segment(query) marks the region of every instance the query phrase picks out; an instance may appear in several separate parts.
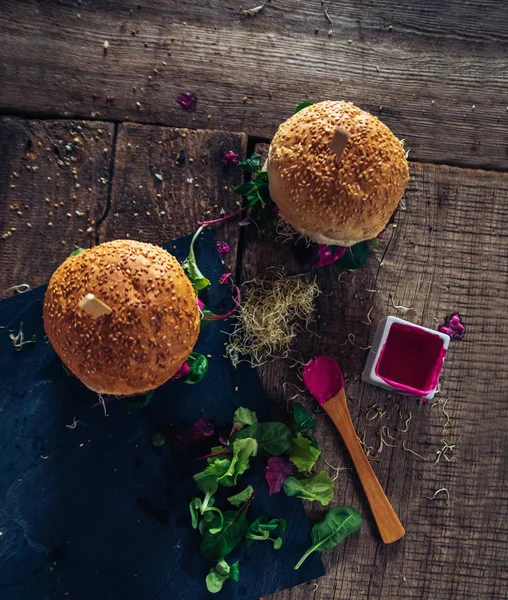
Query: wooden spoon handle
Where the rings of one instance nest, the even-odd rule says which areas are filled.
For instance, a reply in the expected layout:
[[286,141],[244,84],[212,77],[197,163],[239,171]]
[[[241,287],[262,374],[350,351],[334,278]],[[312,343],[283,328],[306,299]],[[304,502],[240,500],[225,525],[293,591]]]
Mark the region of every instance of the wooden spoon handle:
[[344,441],[350,454],[365,492],[382,539],[385,544],[394,542],[404,536],[405,531],[393,508],[383,490],[359,442],[348,408],[343,388],[338,394],[326,402],[323,407],[336,426]]

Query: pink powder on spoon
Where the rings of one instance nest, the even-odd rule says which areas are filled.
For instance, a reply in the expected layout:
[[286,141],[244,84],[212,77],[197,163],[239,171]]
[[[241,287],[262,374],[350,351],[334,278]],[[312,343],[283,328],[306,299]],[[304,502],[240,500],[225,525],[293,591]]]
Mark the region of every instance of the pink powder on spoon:
[[344,386],[344,380],[339,364],[331,357],[322,355],[315,357],[305,364],[303,370],[303,380],[306,387],[319,404],[321,406],[338,393]]

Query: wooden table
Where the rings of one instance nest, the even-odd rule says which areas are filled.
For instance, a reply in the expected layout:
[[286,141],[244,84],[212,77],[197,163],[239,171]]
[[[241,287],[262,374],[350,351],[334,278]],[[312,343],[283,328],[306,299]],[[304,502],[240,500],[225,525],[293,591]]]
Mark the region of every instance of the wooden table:
[[[304,360],[316,353],[334,353],[346,372],[349,404],[360,437],[377,450],[380,427],[385,424],[397,439],[397,447],[385,447],[373,466],[408,531],[403,541],[386,547],[380,541],[358,482],[351,470],[338,471],[335,502],[354,505],[367,516],[363,530],[324,557],[328,575],[314,583],[275,595],[276,600],[415,599],[500,599],[508,596],[508,442],[508,315],[508,95],[508,6],[504,1],[457,0],[402,3],[390,0],[271,1],[252,17],[240,12],[253,6],[230,0],[144,1],[137,3],[97,0],[50,2],[3,0],[0,29],[0,191],[0,290],[22,283],[41,285],[73,248],[125,236],[155,243],[195,230],[197,219],[234,209],[239,198],[230,190],[242,180],[238,169],[222,167],[218,159],[231,148],[243,156],[258,142],[268,138],[302,99],[348,98],[377,115],[411,148],[411,179],[401,211],[363,270],[344,273],[337,265],[312,272],[323,292],[318,301],[319,317],[311,334],[302,335],[295,353]],[[375,321],[392,314],[435,328],[448,313],[460,311],[467,328],[466,341],[452,343],[441,382],[440,405],[427,407],[363,384],[359,379]],[[301,272],[289,249],[265,233],[242,231],[231,222],[216,233],[231,244],[230,265],[244,281],[274,265],[284,265],[290,274]],[[299,394],[296,370],[279,361],[261,371],[267,391],[282,414],[289,399]],[[326,459],[331,466],[351,468],[345,450],[327,419],[319,416],[317,434]],[[196,111],[184,111],[175,99],[186,90],[198,94]],[[436,459],[444,438],[455,447],[452,462]],[[376,403],[385,412],[381,421],[368,408]],[[444,398],[451,421],[447,426],[442,407]],[[175,161],[183,149],[186,161]],[[309,505],[313,518],[321,511]],[[307,395],[300,400],[313,407]]]

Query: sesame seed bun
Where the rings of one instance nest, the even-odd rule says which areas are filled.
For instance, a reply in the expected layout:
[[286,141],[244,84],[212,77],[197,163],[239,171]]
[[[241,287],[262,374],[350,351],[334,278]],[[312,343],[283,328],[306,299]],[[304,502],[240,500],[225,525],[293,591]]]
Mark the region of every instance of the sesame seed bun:
[[[280,212],[280,216],[295,229],[318,243],[347,246],[376,237],[384,228],[401,199],[408,182],[409,170],[402,144],[388,128],[375,117],[352,104],[341,101],[327,101],[312,105],[299,111],[280,126],[270,145],[267,167],[270,193]],[[331,148],[337,128],[346,134],[343,145],[339,144],[339,155]]]
[[[118,240],[96,246],[78,255],[67,258],[51,277],[45,296],[43,312],[45,331],[54,349],[71,372],[92,390],[98,393],[122,396],[141,394],[156,388],[171,378],[188,357],[194,346],[199,332],[200,318],[194,290],[177,259],[161,248],[150,244],[127,240]],[[92,294],[111,309],[111,313],[95,317],[79,307],[80,301],[88,294]]]

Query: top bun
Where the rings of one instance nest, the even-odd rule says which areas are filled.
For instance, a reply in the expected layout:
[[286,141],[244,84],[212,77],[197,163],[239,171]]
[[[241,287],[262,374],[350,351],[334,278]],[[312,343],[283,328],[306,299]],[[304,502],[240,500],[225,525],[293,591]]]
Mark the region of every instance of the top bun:
[[[299,111],[280,126],[271,143],[267,166],[270,194],[280,211],[281,217],[299,232],[318,243],[345,246],[349,246],[375,237],[383,230],[401,199],[408,182],[409,170],[402,144],[388,128],[375,117],[352,104],[341,101],[327,101],[312,105]],[[350,136],[342,152],[338,156],[331,146],[338,127]]]
[[[141,394],[156,388],[173,376],[192,351],[199,332],[200,317],[194,290],[177,259],[161,248],[150,244],[127,240],[119,240],[99,245],[65,260],[51,277],[45,296],[43,313],[45,331],[54,349],[68,368],[88,387],[98,393],[122,396]],[[78,305],[87,294],[92,294],[112,311],[95,317]]]

